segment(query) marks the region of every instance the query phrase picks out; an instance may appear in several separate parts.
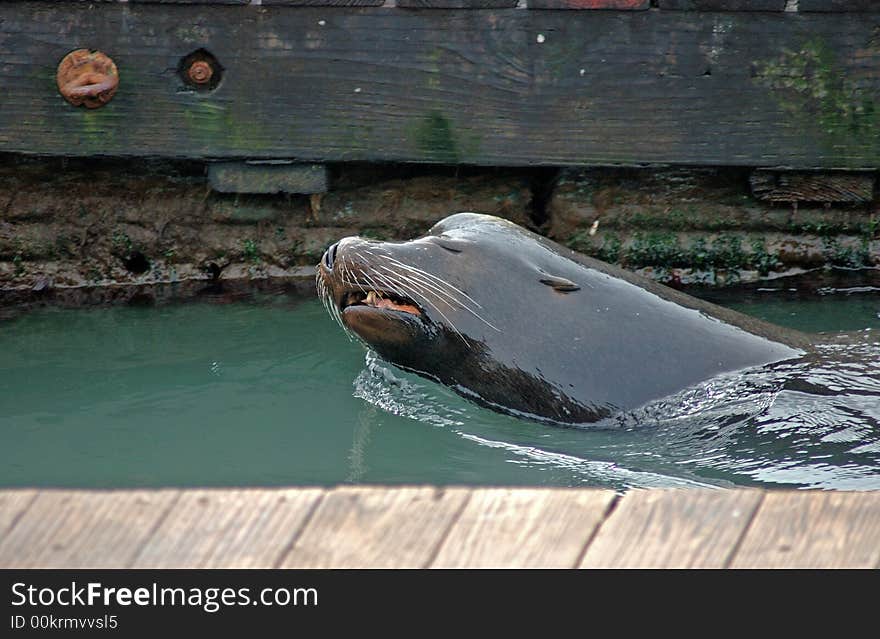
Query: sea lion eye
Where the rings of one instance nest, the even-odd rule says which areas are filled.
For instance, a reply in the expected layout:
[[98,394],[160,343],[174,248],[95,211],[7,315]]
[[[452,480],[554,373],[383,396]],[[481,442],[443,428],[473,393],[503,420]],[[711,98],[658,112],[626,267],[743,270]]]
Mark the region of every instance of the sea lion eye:
[[444,238],[438,237],[434,237],[434,243],[446,250],[455,253],[461,253],[462,249],[458,245],[451,241]]
[[559,292],[567,293],[579,290],[581,287],[573,282],[565,278],[550,275],[546,275],[539,280],[539,281]]

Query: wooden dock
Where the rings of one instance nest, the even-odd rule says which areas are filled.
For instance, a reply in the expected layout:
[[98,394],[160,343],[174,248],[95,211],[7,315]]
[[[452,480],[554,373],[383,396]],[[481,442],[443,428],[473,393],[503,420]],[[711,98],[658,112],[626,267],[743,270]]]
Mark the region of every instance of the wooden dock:
[[331,489],[309,488],[82,491],[60,490],[0,490],[0,568],[247,567],[305,568],[492,567],[841,567],[880,568],[880,493],[737,490],[634,490],[622,496],[605,490],[437,487],[340,487]]

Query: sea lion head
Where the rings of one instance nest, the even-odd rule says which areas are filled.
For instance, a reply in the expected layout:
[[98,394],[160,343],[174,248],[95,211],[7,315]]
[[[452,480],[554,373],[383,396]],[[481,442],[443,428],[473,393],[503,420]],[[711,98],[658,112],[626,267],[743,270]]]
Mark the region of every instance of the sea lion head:
[[[448,385],[461,394],[496,409],[557,421],[589,421],[608,411],[590,404],[585,407],[549,384],[527,356],[517,357],[518,343],[536,343],[534,322],[537,318],[528,307],[580,289],[573,281],[550,273],[542,265],[542,252],[525,230],[503,219],[471,213],[457,213],[439,222],[423,236],[406,242],[385,242],[359,237],[346,237],[327,249],[317,269],[318,293],[330,313],[344,329],[393,364]],[[507,292],[518,290],[530,291],[531,301]],[[524,285],[510,286],[519,279]]]
[[319,294],[331,314],[345,330],[375,350],[389,362],[439,378],[432,370],[447,360],[451,353],[472,348],[485,339],[485,332],[498,330],[488,318],[487,309],[471,294],[487,276],[483,265],[472,258],[481,251],[474,238],[460,232],[465,222],[482,216],[459,214],[436,224],[425,236],[405,242],[386,242],[355,236],[343,238],[325,252],[318,266],[317,279]]

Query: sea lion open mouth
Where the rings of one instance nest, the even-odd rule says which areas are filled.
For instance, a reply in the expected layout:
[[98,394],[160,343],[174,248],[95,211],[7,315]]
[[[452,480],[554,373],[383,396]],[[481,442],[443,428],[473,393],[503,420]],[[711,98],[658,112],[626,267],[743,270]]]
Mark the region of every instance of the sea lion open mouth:
[[373,291],[366,292],[360,291],[354,291],[348,293],[345,297],[341,306],[343,314],[349,308],[355,306],[366,306],[381,309],[407,313],[418,316],[423,314],[415,302],[407,298],[401,297],[391,292]]

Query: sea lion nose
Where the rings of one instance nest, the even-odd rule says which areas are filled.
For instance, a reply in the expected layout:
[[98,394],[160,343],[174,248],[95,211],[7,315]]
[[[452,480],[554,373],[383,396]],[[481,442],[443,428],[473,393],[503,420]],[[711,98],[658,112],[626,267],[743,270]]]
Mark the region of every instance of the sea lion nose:
[[329,270],[332,270],[335,261],[336,253],[338,248],[339,242],[336,242],[327,249],[324,254],[323,259],[324,266]]

